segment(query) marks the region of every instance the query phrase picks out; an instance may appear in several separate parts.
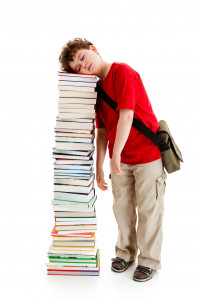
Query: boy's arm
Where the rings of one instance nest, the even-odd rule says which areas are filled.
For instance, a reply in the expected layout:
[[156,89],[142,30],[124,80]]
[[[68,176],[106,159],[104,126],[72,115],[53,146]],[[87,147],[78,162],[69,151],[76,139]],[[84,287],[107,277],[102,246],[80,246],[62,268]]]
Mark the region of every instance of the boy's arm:
[[107,184],[104,179],[103,165],[106,153],[108,141],[106,133],[106,128],[98,128],[97,131],[96,145],[97,149],[96,164],[96,180],[99,188],[103,190],[103,191],[107,190]]
[[120,109],[119,112],[119,119],[118,121],[116,134],[112,157],[111,162],[111,168],[113,173],[117,175],[120,175],[124,173],[120,170],[121,154],[121,153],[124,147],[130,133],[131,128],[133,120],[134,111],[133,110],[125,109]]

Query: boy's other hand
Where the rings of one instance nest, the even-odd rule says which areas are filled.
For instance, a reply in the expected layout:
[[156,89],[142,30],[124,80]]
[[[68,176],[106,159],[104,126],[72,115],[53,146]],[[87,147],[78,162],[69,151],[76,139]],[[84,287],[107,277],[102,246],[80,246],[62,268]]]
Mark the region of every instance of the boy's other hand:
[[105,182],[104,177],[104,173],[102,169],[101,170],[97,169],[96,174],[96,178],[97,184],[100,189],[104,191],[107,190],[108,190],[108,184]]
[[121,175],[123,174],[123,170],[122,172],[120,168],[121,159],[121,155],[119,154],[114,154],[114,152],[111,160],[111,165],[110,165],[112,173],[114,173],[116,175]]

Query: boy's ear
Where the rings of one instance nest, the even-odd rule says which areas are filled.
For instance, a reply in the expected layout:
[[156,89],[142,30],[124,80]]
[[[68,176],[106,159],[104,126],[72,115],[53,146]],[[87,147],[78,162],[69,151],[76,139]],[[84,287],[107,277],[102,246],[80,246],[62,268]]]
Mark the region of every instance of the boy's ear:
[[94,45],[90,45],[90,50],[92,50],[98,54],[98,52],[95,46]]

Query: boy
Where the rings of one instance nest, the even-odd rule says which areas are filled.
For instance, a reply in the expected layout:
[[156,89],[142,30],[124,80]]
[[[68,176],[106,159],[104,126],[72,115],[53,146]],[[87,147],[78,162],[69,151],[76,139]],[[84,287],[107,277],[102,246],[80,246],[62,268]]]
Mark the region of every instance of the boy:
[[[159,125],[153,111],[149,100],[141,79],[138,73],[125,63],[109,63],[104,61],[98,53],[97,49],[93,46],[91,42],[77,38],[67,43],[59,57],[62,69],[68,72],[83,74],[93,74],[100,78],[99,83],[106,93],[118,104],[117,107],[118,114],[112,110],[108,104],[98,97],[96,108],[96,122],[97,134],[96,143],[97,147],[96,178],[98,187],[105,192],[108,188],[104,178],[103,165],[107,147],[109,148],[110,166],[112,189],[114,198],[113,209],[118,226],[118,232],[119,234],[116,246],[116,258],[113,257],[111,267],[114,272],[124,272],[136,258],[139,247],[138,265],[132,278],[137,281],[146,281],[152,278],[155,271],[161,267],[160,261],[162,240],[162,229],[163,211],[164,207],[163,200],[166,182],[166,175],[163,168],[160,151],[158,147],[154,145],[152,141],[132,127],[133,116],[140,120],[153,131],[157,132]],[[136,223],[137,219],[136,210],[138,206],[138,226],[136,231]]]

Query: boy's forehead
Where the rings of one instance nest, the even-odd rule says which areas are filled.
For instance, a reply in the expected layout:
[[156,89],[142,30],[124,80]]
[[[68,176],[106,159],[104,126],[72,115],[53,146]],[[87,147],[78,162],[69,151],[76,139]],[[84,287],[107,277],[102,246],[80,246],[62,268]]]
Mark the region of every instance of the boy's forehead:
[[81,50],[82,51],[86,49],[78,49],[73,56],[73,60],[77,58],[80,54]]

